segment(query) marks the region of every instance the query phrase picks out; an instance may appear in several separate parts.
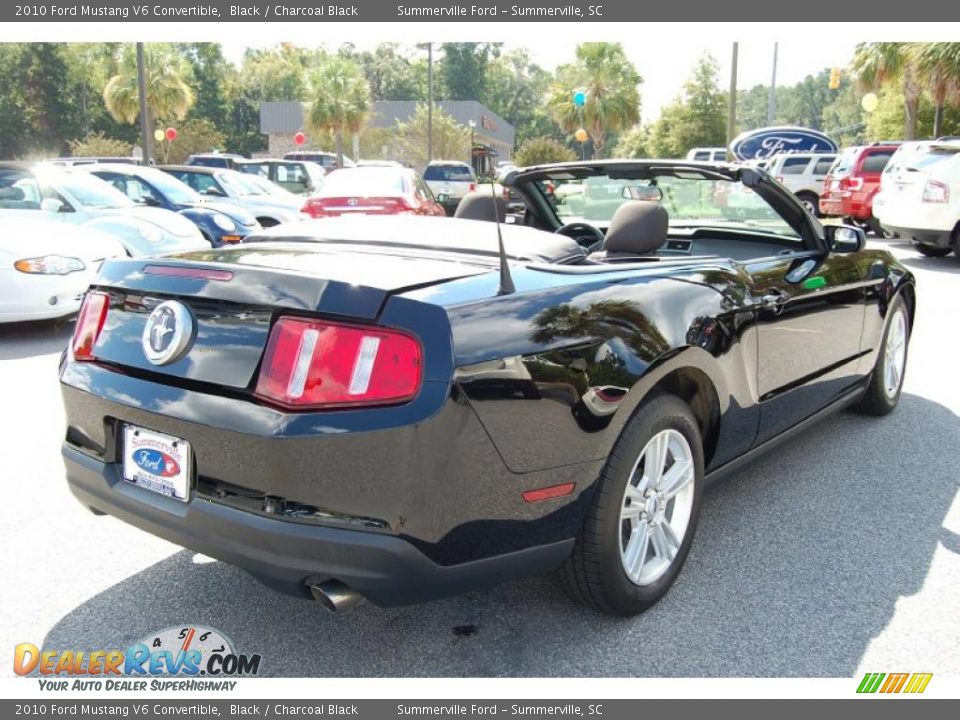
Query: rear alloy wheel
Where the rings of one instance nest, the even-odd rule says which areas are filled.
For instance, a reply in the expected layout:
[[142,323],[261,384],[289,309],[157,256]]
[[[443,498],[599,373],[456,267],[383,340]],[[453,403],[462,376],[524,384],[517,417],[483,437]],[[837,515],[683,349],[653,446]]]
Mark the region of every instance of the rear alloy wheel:
[[801,204],[807,209],[809,213],[815,217],[820,217],[819,204],[819,198],[814,194],[806,192],[803,192],[796,195]]
[[901,297],[897,296],[891,305],[889,311],[889,318],[875,366],[871,374],[868,389],[856,408],[863,413],[880,416],[890,413],[898,403],[902,388],[906,366],[910,333],[910,322],[906,304]]
[[571,597],[582,604],[608,614],[631,616],[644,611],[665,595],[677,577],[689,551],[696,528],[703,483],[703,453],[699,427],[687,405],[675,396],[662,395],[647,402],[628,423],[614,447],[603,471],[572,555],[558,573],[560,582]]
[[951,248],[949,247],[944,248],[914,241],[913,246],[921,255],[928,257],[944,257],[951,252]]

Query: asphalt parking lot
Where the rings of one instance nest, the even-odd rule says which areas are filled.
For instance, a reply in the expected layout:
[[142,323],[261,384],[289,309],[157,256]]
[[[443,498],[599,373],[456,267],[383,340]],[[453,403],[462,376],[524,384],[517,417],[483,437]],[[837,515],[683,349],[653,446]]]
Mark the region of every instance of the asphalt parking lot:
[[164,627],[195,623],[223,630],[241,652],[262,653],[261,675],[296,676],[852,676],[869,671],[918,671],[960,675],[960,388],[958,322],[960,315],[960,259],[923,259],[901,241],[870,241],[889,248],[917,274],[919,306],[901,408],[883,420],[842,412],[707,492],[697,539],[683,574],[666,599],[643,616],[628,620],[609,619],[570,604],[547,578],[535,578],[451,599],[407,608],[381,609],[365,603],[347,614],[330,615],[314,604],[274,594],[236,568],[207,560],[107,517],[94,517],[74,500],[65,486],[59,452],[63,421],[56,375],[58,355],[70,335],[70,323],[0,328],[0,444],[3,450],[2,592],[0,596],[0,672],[10,675],[13,645],[22,641],[60,650],[122,647]]

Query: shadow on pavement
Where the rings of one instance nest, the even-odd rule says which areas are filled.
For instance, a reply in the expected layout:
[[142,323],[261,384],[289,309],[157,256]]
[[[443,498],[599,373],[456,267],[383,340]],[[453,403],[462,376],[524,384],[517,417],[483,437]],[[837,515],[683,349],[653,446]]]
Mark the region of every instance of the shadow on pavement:
[[664,601],[642,616],[627,620],[607,618],[570,604],[547,578],[535,578],[415,607],[384,609],[365,604],[346,614],[330,615],[312,603],[274,594],[239,570],[221,563],[194,564],[192,552],[181,551],[84,602],[55,624],[43,642],[49,648],[123,647],[155,630],[193,622],[217,628],[233,640],[237,651],[263,654],[262,673],[279,676],[852,676],[869,642],[886,628],[898,599],[919,591],[939,542],[957,553],[957,536],[942,529],[943,519],[959,487],[952,454],[942,452],[960,437],[960,419],[947,408],[916,396],[905,395],[897,412],[883,420],[844,413],[831,418],[746,468],[736,480],[718,485],[706,496],[697,541],[678,583]]
[[52,321],[42,321],[7,324],[0,324],[0,361],[22,359],[41,355],[59,353],[66,347],[73,333],[75,317]]

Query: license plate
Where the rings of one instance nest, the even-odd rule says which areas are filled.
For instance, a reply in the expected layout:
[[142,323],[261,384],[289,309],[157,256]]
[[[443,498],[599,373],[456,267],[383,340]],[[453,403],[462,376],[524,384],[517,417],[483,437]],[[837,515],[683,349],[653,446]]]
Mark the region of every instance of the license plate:
[[189,498],[189,485],[191,452],[190,443],[181,439],[130,425],[125,425],[123,443],[123,480],[137,486],[186,503]]
[[448,201],[450,197],[448,193],[438,193],[436,196],[437,201],[440,203],[444,203]]

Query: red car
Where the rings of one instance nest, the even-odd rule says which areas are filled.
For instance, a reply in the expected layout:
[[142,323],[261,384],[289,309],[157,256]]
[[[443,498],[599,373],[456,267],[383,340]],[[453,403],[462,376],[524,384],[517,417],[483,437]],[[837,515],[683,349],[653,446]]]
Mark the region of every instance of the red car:
[[875,143],[871,145],[847,148],[834,163],[824,181],[824,187],[819,202],[821,215],[842,217],[855,224],[878,231],[879,225],[872,212],[873,198],[879,190],[881,175],[890,158],[899,147],[899,143]]
[[307,199],[302,211],[315,218],[345,215],[411,215],[446,216],[444,209],[436,200],[432,192],[423,179],[416,171],[401,167],[354,167],[343,169],[327,175],[319,189]]

